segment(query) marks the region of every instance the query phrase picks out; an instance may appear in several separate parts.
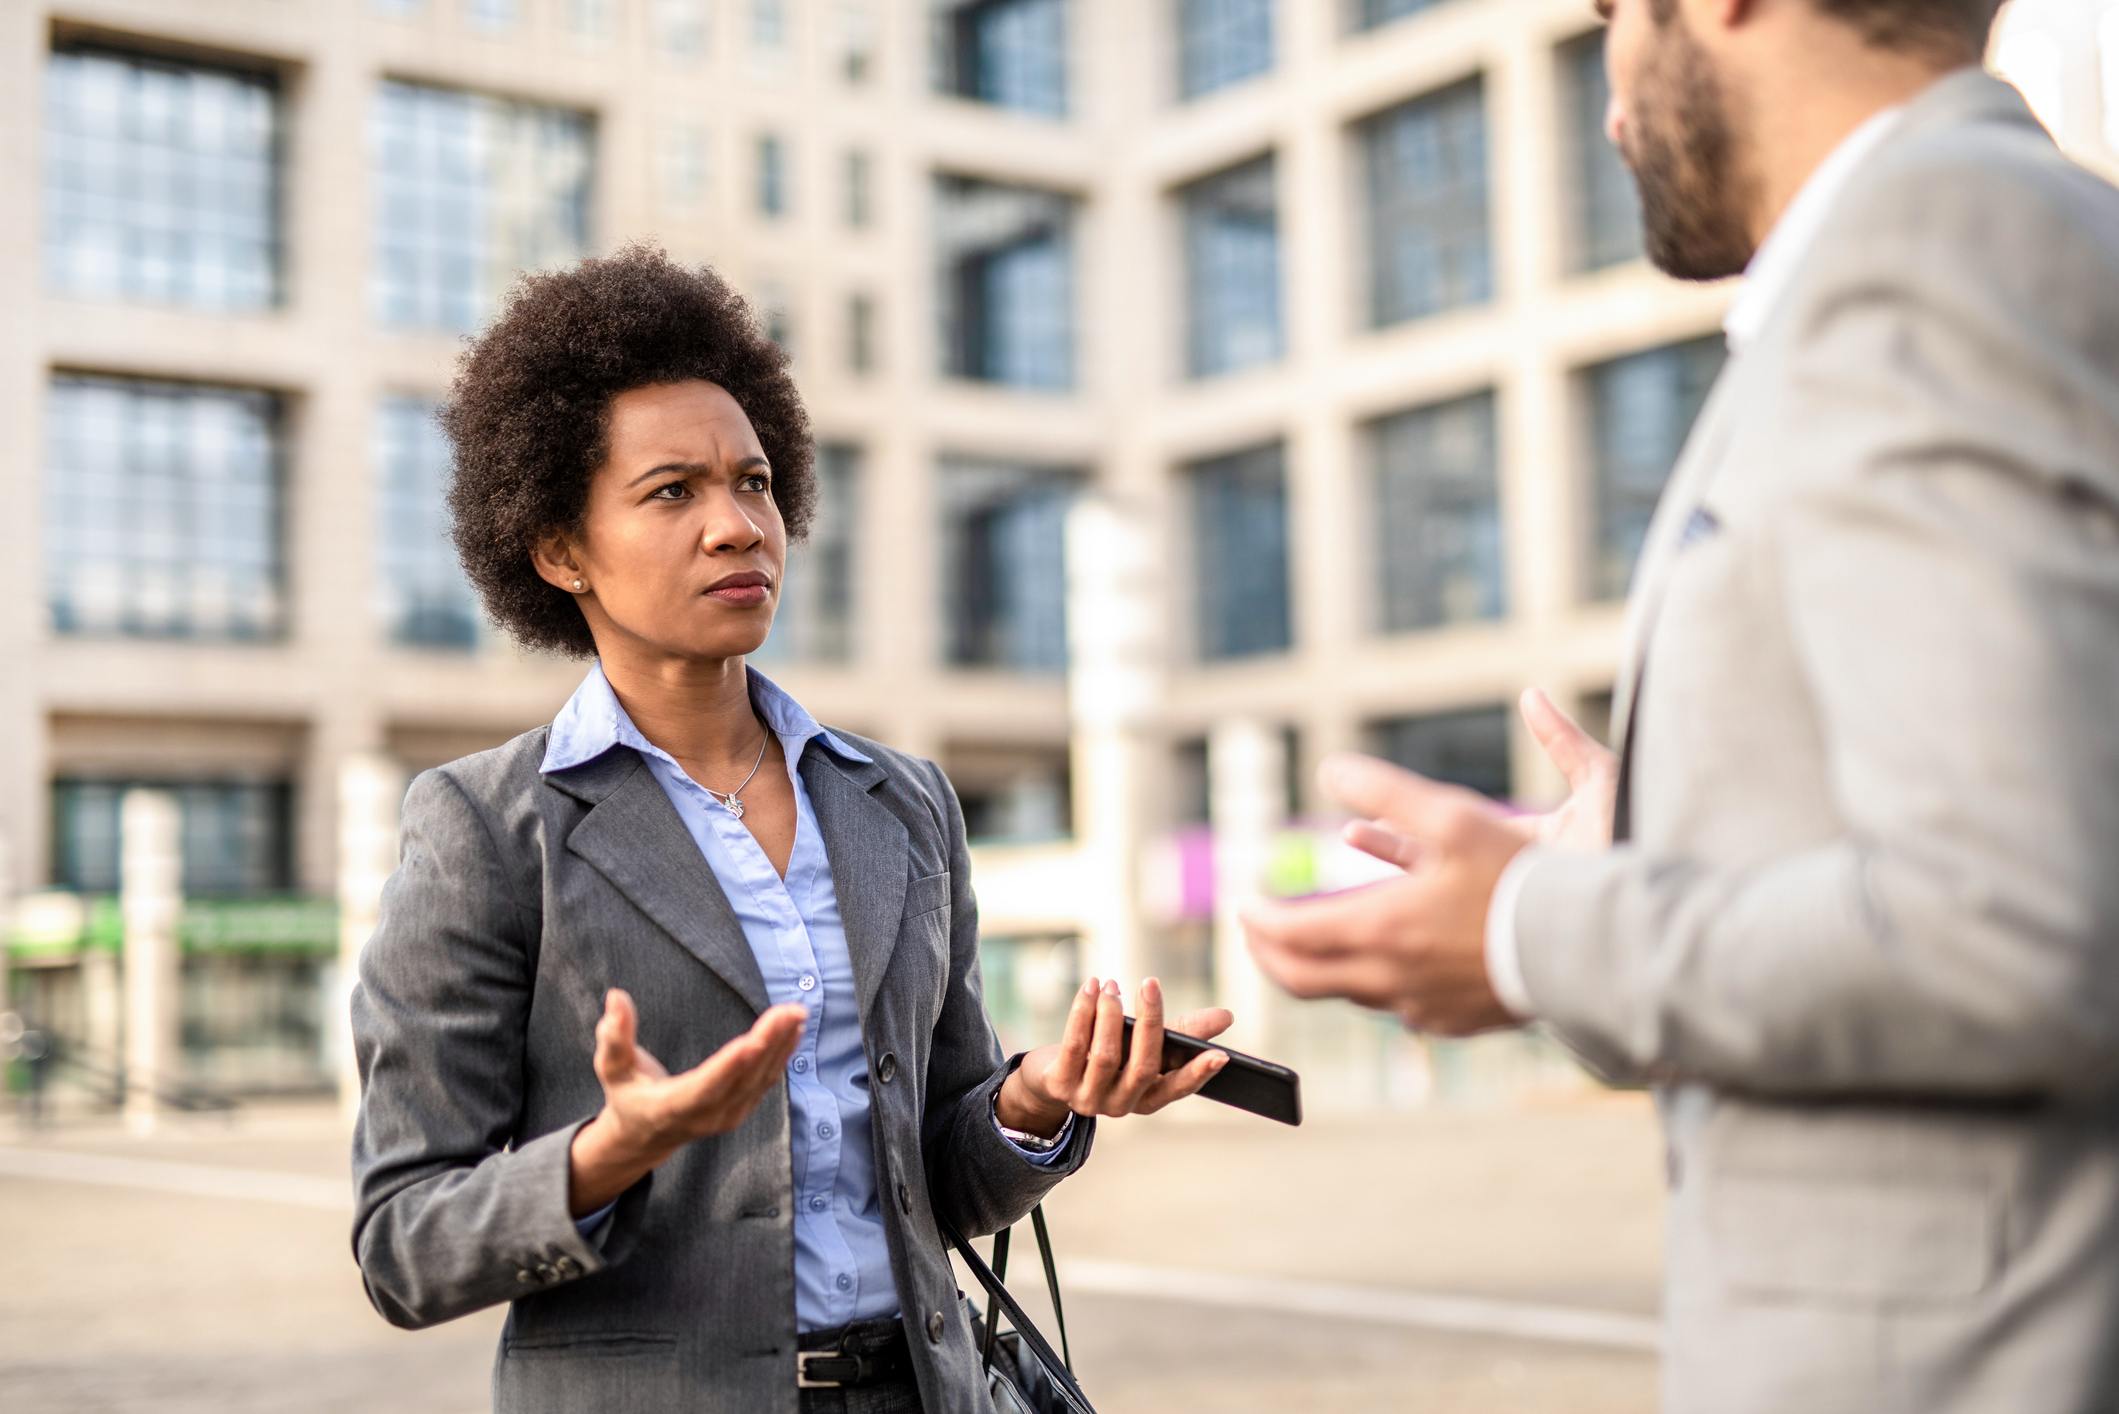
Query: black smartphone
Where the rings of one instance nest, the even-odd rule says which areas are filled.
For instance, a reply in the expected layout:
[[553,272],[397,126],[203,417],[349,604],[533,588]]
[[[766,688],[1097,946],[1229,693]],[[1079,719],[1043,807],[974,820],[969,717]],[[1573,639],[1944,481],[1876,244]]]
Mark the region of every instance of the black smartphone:
[[[1228,1063],[1197,1092],[1200,1096],[1292,1126],[1301,1124],[1302,1114],[1299,1076],[1287,1067],[1239,1052],[1231,1047],[1165,1029],[1161,1069],[1165,1072],[1178,1069],[1203,1053],[1216,1049],[1230,1056]],[[1121,1064],[1130,1055],[1135,1026],[1133,1017],[1124,1018]]]

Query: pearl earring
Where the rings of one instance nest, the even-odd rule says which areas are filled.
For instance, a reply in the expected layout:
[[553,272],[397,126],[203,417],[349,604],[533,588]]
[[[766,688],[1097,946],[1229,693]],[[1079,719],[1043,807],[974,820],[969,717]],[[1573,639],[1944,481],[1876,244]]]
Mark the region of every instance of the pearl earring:
[[583,591],[585,587],[584,583],[581,579],[577,578],[572,581],[573,590],[578,593]]

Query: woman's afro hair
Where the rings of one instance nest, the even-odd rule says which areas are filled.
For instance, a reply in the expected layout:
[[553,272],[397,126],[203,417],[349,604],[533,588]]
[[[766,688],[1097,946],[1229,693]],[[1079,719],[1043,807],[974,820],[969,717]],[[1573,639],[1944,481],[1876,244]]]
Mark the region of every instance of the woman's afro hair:
[[526,275],[516,282],[497,321],[467,344],[439,421],[453,448],[454,472],[448,498],[455,548],[490,618],[526,647],[592,657],[594,643],[572,595],[543,581],[532,564],[531,550],[554,532],[579,532],[592,474],[605,458],[606,419],[614,396],[639,387],[701,378],[723,387],[748,416],[773,471],[772,492],[792,540],[804,538],[814,511],[815,491],[811,430],[784,351],[762,332],[743,298],[709,268],[686,269],[653,244],[635,243],[560,271]]

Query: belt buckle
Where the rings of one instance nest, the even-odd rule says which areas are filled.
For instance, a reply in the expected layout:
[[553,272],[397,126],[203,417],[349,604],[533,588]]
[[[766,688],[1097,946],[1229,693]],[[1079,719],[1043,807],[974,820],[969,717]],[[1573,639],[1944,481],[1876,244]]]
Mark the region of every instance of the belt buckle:
[[853,1366],[852,1375],[858,1380],[860,1364],[860,1357],[836,1350],[826,1351],[797,1351],[797,1389],[823,1389],[844,1387],[851,1382],[843,1379],[825,1379],[813,1378],[809,1372],[811,1361],[831,1361],[844,1362]]

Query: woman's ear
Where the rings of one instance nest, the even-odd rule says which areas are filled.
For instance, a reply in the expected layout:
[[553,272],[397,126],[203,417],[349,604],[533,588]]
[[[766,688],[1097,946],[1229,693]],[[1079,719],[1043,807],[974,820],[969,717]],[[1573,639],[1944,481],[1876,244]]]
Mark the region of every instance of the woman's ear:
[[555,534],[540,541],[530,554],[538,575],[548,583],[569,593],[579,594],[587,592],[590,587],[576,557],[574,548],[566,536]]

